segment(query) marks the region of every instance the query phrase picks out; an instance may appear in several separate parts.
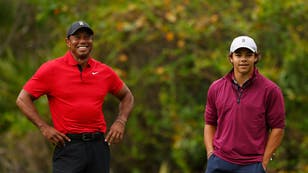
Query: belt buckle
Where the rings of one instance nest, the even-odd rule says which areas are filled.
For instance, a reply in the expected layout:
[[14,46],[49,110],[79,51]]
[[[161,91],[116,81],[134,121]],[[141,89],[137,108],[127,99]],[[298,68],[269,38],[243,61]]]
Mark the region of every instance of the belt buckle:
[[83,133],[81,139],[84,141],[90,141],[94,139],[95,137],[93,133]]

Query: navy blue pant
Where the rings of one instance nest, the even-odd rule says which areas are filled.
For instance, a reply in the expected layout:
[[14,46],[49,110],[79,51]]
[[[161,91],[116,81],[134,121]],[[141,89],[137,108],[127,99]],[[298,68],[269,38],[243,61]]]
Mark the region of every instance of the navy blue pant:
[[213,154],[212,154],[208,160],[207,164],[207,168],[205,173],[265,173],[265,171],[263,167],[261,162],[247,165],[240,165],[231,163],[219,158]]
[[72,140],[71,142],[67,142],[64,147],[56,146],[53,157],[53,173],[109,173],[110,152],[108,143],[106,143],[103,138],[98,140],[92,141],[76,141]]

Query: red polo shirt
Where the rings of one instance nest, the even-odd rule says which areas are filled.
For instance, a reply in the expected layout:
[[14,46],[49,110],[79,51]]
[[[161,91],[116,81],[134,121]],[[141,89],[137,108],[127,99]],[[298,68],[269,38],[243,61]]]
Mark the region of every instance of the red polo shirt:
[[80,72],[77,65],[77,61],[73,57],[69,50],[64,56],[47,62],[43,64],[25,85],[24,88],[30,94],[37,98],[43,95],[47,95],[53,123],[56,129],[63,133],[78,133],[99,131],[106,133],[106,123],[102,109],[105,96],[109,93],[117,93],[124,86],[122,81],[111,68],[104,64],[91,58],[88,61],[88,66]]
[[260,74],[256,69],[253,77],[242,86],[244,87],[240,87],[234,82],[232,77],[233,71],[222,78],[214,82],[209,88],[205,113],[205,118],[206,124],[217,126],[217,129],[215,134],[213,143],[214,147],[214,153],[221,158],[235,164],[245,165],[262,161],[269,133],[269,129],[276,128],[285,128],[285,117],[284,100],[281,91],[277,85]]

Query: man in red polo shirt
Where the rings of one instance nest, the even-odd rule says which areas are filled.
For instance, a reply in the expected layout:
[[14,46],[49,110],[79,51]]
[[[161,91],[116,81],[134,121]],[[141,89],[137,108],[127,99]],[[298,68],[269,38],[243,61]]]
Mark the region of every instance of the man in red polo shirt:
[[[27,82],[21,91],[16,101],[17,105],[27,118],[33,122],[40,130],[44,137],[52,143],[56,145],[53,158],[53,172],[56,173],[109,173],[109,145],[112,143],[117,143],[122,140],[127,120],[133,107],[134,99],[130,90],[113,70],[108,66],[94,59],[90,56],[93,42],[93,31],[88,24],[82,21],[77,21],[71,25],[67,32],[66,39],[66,44],[69,49],[64,56],[45,62]],[[102,110],[105,97],[109,92],[120,100],[119,110],[119,114],[106,135],[107,127]],[[53,123],[53,126],[46,123],[39,114],[33,102],[43,95],[47,95],[48,101]]]
[[256,44],[253,39],[247,36],[240,36],[235,38],[231,44],[230,49],[229,60],[233,66],[232,70],[225,76],[213,82],[208,91],[205,113],[204,142],[206,147],[208,159],[206,173],[264,173],[268,163],[274,152],[280,144],[282,139],[285,126],[285,113],[283,96],[278,86],[274,83],[259,73],[255,65],[259,60],[259,55]]

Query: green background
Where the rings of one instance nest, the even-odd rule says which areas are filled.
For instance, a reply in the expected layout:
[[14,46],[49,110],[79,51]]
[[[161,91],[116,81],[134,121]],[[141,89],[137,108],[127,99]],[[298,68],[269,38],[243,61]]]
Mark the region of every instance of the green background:
[[[45,173],[51,171],[51,156],[53,148],[43,137],[37,128],[28,121],[16,107],[15,100],[22,86],[43,62],[63,55],[67,49],[64,40],[66,31],[71,23],[77,20],[84,20],[91,25],[95,32],[93,57],[113,67],[131,89],[135,97],[135,107],[127,126],[124,141],[120,144],[111,146],[112,157],[111,162],[112,173],[203,173],[206,165],[206,156],[203,141],[204,112],[207,90],[210,84],[230,70],[231,66],[227,59],[230,42],[238,35],[248,35],[255,38],[262,57],[258,67],[261,73],[277,83],[282,89],[285,99],[287,126],[283,143],[276,153],[274,160],[269,163],[269,173],[308,173],[308,118],[306,118],[308,110],[308,19],[308,8],[306,0],[184,0],[97,0],[63,1],[41,0],[1,0],[0,5],[0,163],[0,172],[17,173]],[[103,108],[109,125],[117,114],[118,101],[109,95]],[[39,111],[46,121],[51,122],[46,96],[36,102]]]

